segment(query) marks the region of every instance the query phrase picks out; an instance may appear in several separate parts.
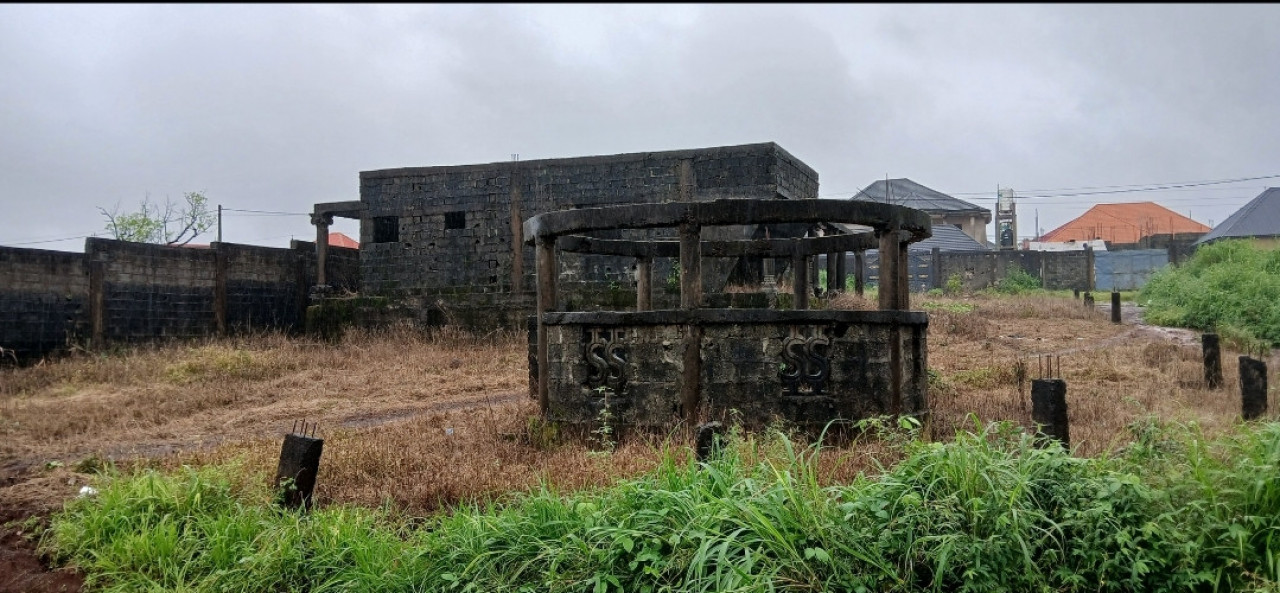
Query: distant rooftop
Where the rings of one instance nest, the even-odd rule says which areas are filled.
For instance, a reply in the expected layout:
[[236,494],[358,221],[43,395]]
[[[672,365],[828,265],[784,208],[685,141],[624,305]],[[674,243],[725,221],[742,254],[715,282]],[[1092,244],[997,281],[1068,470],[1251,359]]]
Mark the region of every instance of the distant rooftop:
[[934,214],[959,213],[965,212],[982,213],[989,223],[991,215],[990,210],[932,189],[906,178],[876,181],[854,195],[851,199],[900,205],[925,211]]
[[1136,243],[1144,237],[1161,234],[1204,233],[1211,231],[1208,226],[1152,202],[1136,202],[1132,203],[1102,204],[1095,205],[1079,217],[1042,236],[1040,242],[1086,241],[1100,239],[1116,244]]
[[1267,189],[1231,215],[1207,234],[1199,239],[1196,243],[1205,243],[1221,239],[1255,237],[1271,237],[1280,235],[1280,188],[1271,187]]

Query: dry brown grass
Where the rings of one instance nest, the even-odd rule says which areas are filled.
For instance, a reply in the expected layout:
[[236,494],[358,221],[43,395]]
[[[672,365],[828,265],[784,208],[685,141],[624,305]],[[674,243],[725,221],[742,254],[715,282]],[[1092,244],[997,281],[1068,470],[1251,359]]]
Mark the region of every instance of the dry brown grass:
[[[1078,454],[1092,456],[1129,441],[1129,425],[1145,417],[1198,422],[1208,434],[1220,432],[1238,420],[1240,412],[1238,379],[1230,371],[1225,388],[1214,392],[1203,388],[1203,371],[1197,336],[1127,324],[1115,325],[1101,312],[1084,308],[1073,299],[1038,296],[930,298],[915,303],[931,309],[929,365],[938,375],[931,388],[932,436],[943,439],[957,428],[972,428],[971,413],[981,421],[1008,420],[1031,427],[1030,381],[1048,373],[1040,357],[1054,356],[1055,372],[1067,382],[1072,444]],[[1233,357],[1224,352],[1224,367],[1229,367]],[[968,313],[947,312],[971,307]],[[1019,365],[1025,380],[1019,382]]]
[[298,418],[308,418],[330,428],[457,405],[470,406],[478,396],[510,402],[528,393],[524,336],[504,334],[480,338],[454,333],[423,334],[401,329],[350,334],[340,347],[271,334],[166,347],[143,347],[107,356],[82,355],[31,368],[1,371],[0,378],[0,459],[33,455],[57,457],[103,451],[121,456],[134,448],[143,452],[188,443],[210,443],[276,433]]
[[[528,427],[535,410],[527,395],[526,337],[522,335],[421,334],[400,330],[349,335],[339,347],[273,335],[210,341],[192,345],[142,348],[100,357],[84,355],[32,368],[0,371],[0,476],[21,483],[25,497],[39,484],[52,497],[69,497],[76,488],[40,469],[47,460],[60,459],[69,467],[94,455],[122,460],[140,454],[161,465],[217,463],[236,457],[268,473],[273,472],[282,434],[300,417],[319,422],[326,445],[317,494],[320,503],[391,504],[420,512],[461,502],[487,500],[545,485],[565,491],[599,486],[652,469],[668,451],[688,456],[688,432],[625,439],[613,453],[595,452],[589,438],[556,438]],[[1197,421],[1211,434],[1239,420],[1239,398],[1232,357],[1224,355],[1228,385],[1220,391],[1203,390],[1198,347],[1170,340],[1178,335],[1132,325],[1113,326],[1102,313],[1081,308],[1074,300],[1039,297],[916,298],[913,305],[931,311],[929,365],[933,372],[929,437],[945,440],[958,428],[973,428],[970,413],[980,421],[1007,420],[1030,426],[1029,381],[1039,375],[1037,356],[1053,354],[1068,385],[1072,439],[1079,455],[1093,455],[1127,441],[1127,425],[1144,417]],[[829,449],[820,459],[824,482],[840,482],[894,458],[894,450],[884,442],[866,436],[851,446]],[[0,505],[20,490],[0,487]],[[865,302],[841,302],[841,307],[865,307]]]

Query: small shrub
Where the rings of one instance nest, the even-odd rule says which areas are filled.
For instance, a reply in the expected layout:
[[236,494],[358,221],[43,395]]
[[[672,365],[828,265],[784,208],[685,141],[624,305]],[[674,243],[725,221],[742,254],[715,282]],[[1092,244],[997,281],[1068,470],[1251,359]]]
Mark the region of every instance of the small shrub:
[[1041,280],[1033,276],[1020,267],[1012,266],[1008,271],[1005,277],[997,281],[993,289],[995,292],[1003,294],[1021,294],[1032,291],[1042,289],[1042,284]]
[[946,279],[943,291],[946,295],[953,296],[960,295],[963,291],[963,279],[959,273],[953,273]]

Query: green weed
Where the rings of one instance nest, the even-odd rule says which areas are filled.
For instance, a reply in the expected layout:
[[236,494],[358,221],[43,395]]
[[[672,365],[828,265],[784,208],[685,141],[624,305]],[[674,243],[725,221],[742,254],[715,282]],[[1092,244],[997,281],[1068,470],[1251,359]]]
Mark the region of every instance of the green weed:
[[753,436],[732,431],[723,454],[703,464],[669,447],[655,472],[602,489],[563,494],[545,486],[536,492],[409,522],[391,509],[321,508],[303,516],[270,507],[265,474],[249,478],[239,466],[213,467],[162,475],[151,471],[102,477],[99,496],[75,501],[54,518],[42,546],[59,560],[82,568],[91,586],[105,590],[268,591],[1094,591],[1275,590],[1280,577],[1280,424],[1255,424],[1217,441],[1207,441],[1194,426],[1134,425],[1138,440],[1123,452],[1097,459],[1073,457],[1059,445],[1039,446],[1031,435],[1006,422],[980,427],[947,443],[922,441],[918,422],[908,419],[896,428],[881,420],[862,422],[863,438],[884,438],[906,454],[901,462],[843,485],[821,486],[817,470],[822,445],[801,446],[779,431]]
[[1166,267],[1154,273],[1139,295],[1139,302],[1146,306],[1145,318],[1154,323],[1206,330],[1217,329],[1224,337],[1246,350],[1257,349],[1259,340],[1273,346],[1280,346],[1280,250],[1261,249],[1248,241],[1223,241],[1199,248],[1194,256],[1181,265]]

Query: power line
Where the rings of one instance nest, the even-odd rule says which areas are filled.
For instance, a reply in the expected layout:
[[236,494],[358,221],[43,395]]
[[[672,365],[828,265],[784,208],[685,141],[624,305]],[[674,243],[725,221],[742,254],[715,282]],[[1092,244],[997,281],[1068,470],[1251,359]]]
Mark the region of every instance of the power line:
[[223,212],[231,212],[250,213],[247,215],[260,215],[283,216],[307,216],[310,214],[308,213],[273,211],[246,209],[222,208]]
[[[1280,178],[1280,174],[1259,176],[1182,182],[1172,182],[1103,186],[1087,186],[1071,188],[1020,190],[1016,198],[1021,199],[1029,198],[1034,199],[1124,193],[1139,193],[1165,191],[1190,191],[1195,190],[1206,191],[1209,186]],[[992,192],[988,190],[979,192],[941,192],[953,196],[991,196]],[[828,193],[818,197],[855,195],[863,190],[859,189],[852,192],[845,191]],[[995,197],[973,198],[995,200]],[[1211,188],[1226,190],[1239,188]]]
[[60,242],[78,239],[84,239],[96,235],[89,234],[81,235],[52,239],[7,243],[7,245],[13,246],[30,245],[50,243]]

